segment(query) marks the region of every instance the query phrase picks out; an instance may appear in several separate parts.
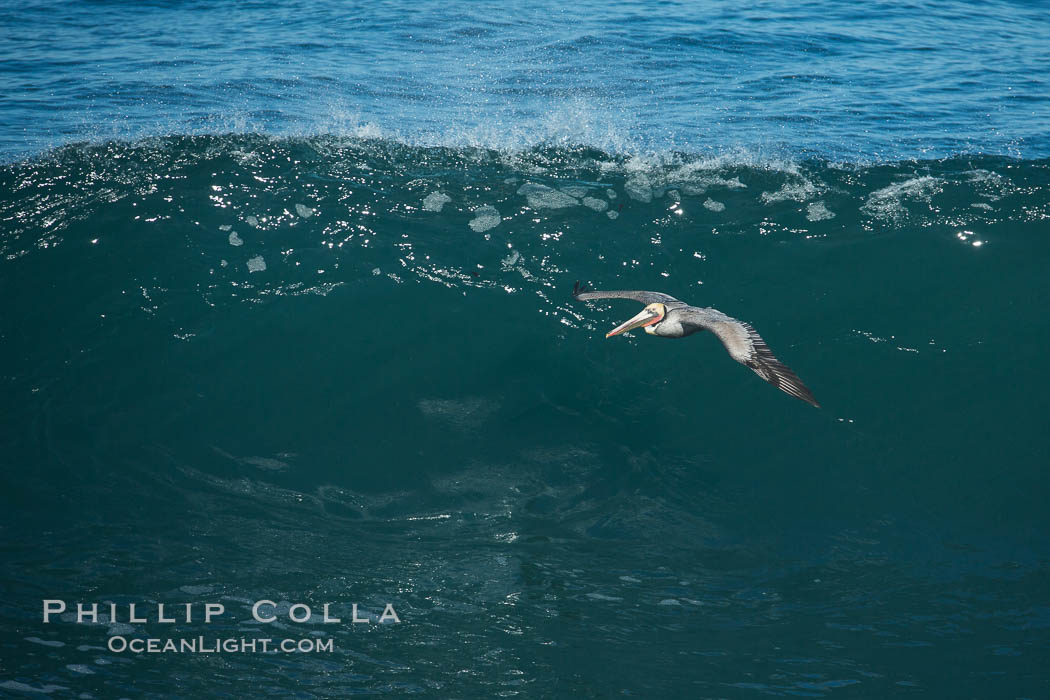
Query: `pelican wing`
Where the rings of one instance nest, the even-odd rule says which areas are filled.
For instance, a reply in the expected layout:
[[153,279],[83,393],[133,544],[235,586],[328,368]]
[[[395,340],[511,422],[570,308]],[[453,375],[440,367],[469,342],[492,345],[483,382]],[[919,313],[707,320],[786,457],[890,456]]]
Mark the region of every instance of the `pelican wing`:
[[816,407],[820,407],[812,393],[795,373],[775,357],[764,341],[752,326],[713,309],[690,309],[690,319],[715,334],[721,341],[733,359],[748,367],[765,380],[777,388]]
[[576,282],[573,289],[573,298],[579,301],[585,301],[595,299],[620,298],[631,299],[647,305],[652,303],[675,304],[683,303],[669,295],[657,292],[645,291],[592,291],[584,284]]

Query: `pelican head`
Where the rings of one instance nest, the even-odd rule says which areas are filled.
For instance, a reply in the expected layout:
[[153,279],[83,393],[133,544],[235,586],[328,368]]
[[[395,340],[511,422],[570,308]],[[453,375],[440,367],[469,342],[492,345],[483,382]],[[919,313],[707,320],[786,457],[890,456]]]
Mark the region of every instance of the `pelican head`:
[[666,315],[666,308],[664,304],[660,303],[651,303],[644,308],[642,312],[607,333],[606,338],[614,336],[639,327],[645,327],[646,333],[653,333],[651,327],[662,321]]

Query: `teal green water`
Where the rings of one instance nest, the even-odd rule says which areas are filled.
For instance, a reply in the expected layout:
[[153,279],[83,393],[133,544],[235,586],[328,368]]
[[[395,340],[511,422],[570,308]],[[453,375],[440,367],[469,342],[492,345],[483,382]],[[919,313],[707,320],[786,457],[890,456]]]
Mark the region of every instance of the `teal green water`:
[[[585,149],[487,150],[413,148],[390,141],[205,136],[69,147],[0,170],[0,363],[2,432],[0,666],[5,692],[42,688],[58,696],[218,696],[421,692],[440,697],[640,695],[646,697],[826,696],[1043,697],[1050,637],[1047,525],[1047,257],[1050,252],[1050,162],[985,156],[861,165],[679,155],[634,160]],[[600,288],[656,289],[749,321],[821,400],[819,411],[777,391],[731,360],[712,336],[669,341],[636,334],[605,340],[604,333],[639,310],[633,302],[575,303],[568,294],[577,278]],[[401,624],[276,624],[283,636],[334,639],[334,652],[306,654],[121,654],[105,649],[108,636],[255,635],[249,605],[257,600],[360,605],[374,616],[393,603]],[[220,622],[130,625],[41,623],[42,599],[79,601],[223,603],[229,612]]]

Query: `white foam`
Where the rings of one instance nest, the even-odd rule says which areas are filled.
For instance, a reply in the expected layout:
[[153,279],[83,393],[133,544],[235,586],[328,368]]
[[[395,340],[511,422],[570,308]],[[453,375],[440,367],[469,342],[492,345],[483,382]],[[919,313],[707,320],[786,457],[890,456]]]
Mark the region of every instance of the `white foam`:
[[624,190],[630,198],[643,203],[651,202],[653,198],[653,190],[651,181],[645,173],[637,173],[627,180],[624,186]]
[[817,188],[813,183],[805,179],[793,181],[785,182],[777,192],[763,192],[760,197],[765,204],[770,204],[787,200],[803,202],[817,193]]
[[920,176],[879,189],[872,193],[860,208],[862,212],[876,218],[898,220],[908,214],[903,202],[908,199],[930,202],[933,196],[941,191],[942,179],[931,176]]
[[836,214],[828,209],[823,201],[811,202],[807,207],[807,219],[813,222],[825,220],[829,220],[835,218]]
[[607,212],[607,217],[612,220],[615,220],[619,215],[617,211],[612,210]]
[[245,220],[247,224],[257,229],[260,225],[258,218],[254,216],[248,216]]
[[314,209],[309,207],[302,204],[297,203],[295,206],[296,211],[300,217],[304,218],[309,218],[314,215],[315,211]]
[[427,211],[440,212],[445,204],[451,201],[451,197],[439,191],[435,191],[427,195],[423,201],[423,209]]
[[974,184],[974,188],[980,196],[993,201],[997,201],[1015,189],[1013,182],[1008,178],[992,171],[982,170],[975,170],[967,173],[971,182]]
[[491,229],[497,226],[501,223],[501,218],[497,209],[489,205],[483,205],[474,210],[474,217],[469,223],[470,228],[475,231],[480,233]]
[[604,200],[591,197],[584,197],[582,201],[583,205],[598,212],[605,211],[608,207],[608,202]]
[[[737,177],[729,179],[714,175],[697,176],[690,174],[689,179],[681,183],[680,188],[685,194],[693,196],[699,196],[703,195],[711,188],[736,189],[746,189],[747,186]],[[679,173],[673,173],[674,176]]]
[[534,209],[557,209],[575,206],[580,203],[577,199],[569,195],[542,184],[528,182],[521,186],[516,193],[525,196],[530,207]]
[[725,204],[721,202],[708,198],[703,202],[703,206],[708,209],[715,212],[720,212],[725,210]]
[[588,187],[579,185],[571,185],[558,188],[563,192],[577,199],[584,197],[588,194],[590,190]]
[[267,270],[264,258],[260,255],[256,255],[247,261],[247,266],[250,273],[261,272]]
[[66,666],[67,669],[76,673],[87,675],[94,675],[96,672],[89,667],[85,665],[81,664],[70,664]]
[[236,247],[243,245],[243,241],[238,235],[235,231],[231,231],[228,237],[229,244]]

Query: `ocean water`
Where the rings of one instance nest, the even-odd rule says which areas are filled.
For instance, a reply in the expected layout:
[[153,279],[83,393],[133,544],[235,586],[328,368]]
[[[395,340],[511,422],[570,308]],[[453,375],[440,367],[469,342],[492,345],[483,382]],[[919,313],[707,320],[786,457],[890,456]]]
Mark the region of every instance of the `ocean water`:
[[[397,2],[352,6],[321,3],[34,2],[0,8],[0,302],[0,697],[337,697],[359,694],[441,697],[1046,697],[1050,692],[1050,513],[1046,299],[1050,298],[1050,10],[1041,2],[723,4],[659,2],[532,4]],[[604,333],[639,311],[633,301],[573,302],[575,280],[603,289],[654,289],[749,321],[822,402],[817,410],[766,385],[704,334],[677,341]],[[113,649],[114,638],[327,640],[332,649],[297,652],[136,653]],[[189,604],[193,619],[159,623],[156,607]],[[274,601],[280,619],[259,624],[250,612],[255,601]],[[100,603],[100,617],[77,624],[75,603]],[[44,600],[64,600],[67,610],[43,623]],[[310,605],[308,622],[288,619],[294,604]],[[226,613],[206,624],[204,605],[223,604]]]

